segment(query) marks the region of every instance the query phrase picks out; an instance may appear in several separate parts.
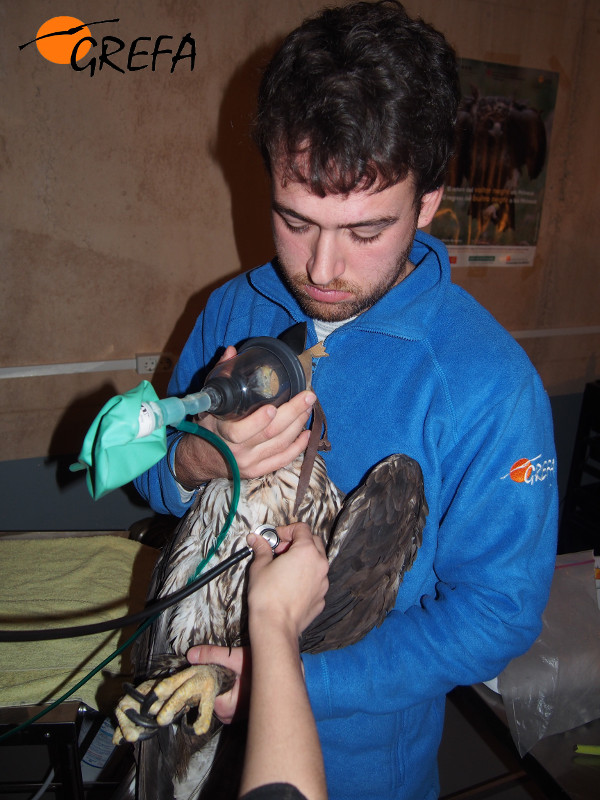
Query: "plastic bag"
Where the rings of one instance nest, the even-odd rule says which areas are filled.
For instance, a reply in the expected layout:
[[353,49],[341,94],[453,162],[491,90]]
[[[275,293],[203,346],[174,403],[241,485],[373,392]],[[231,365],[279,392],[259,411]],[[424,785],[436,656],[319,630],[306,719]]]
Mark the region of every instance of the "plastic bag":
[[596,593],[593,551],[558,556],[548,604],[543,616],[543,630],[528,652],[510,662],[498,679],[498,688],[502,697],[512,735],[521,757],[543,738],[572,729],[600,717],[600,613]]

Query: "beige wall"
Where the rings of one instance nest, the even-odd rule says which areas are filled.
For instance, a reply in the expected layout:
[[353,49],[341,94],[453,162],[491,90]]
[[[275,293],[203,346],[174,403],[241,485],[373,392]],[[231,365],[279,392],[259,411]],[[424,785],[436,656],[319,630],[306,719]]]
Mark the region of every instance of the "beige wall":
[[[323,4],[320,0],[81,0],[69,7],[51,0],[0,0],[0,160],[2,293],[0,303],[0,363],[1,367],[132,358],[137,353],[180,350],[209,290],[230,275],[268,259],[272,253],[268,219],[266,185],[259,161],[246,138],[259,69],[278,38]],[[456,269],[453,276],[491,310],[509,330],[598,326],[600,322],[597,247],[600,237],[599,150],[600,0],[408,0],[407,7],[444,31],[462,56],[557,71],[560,77],[538,251],[534,268]],[[105,399],[134,386],[142,379],[133,371],[0,380],[0,460],[76,452],[89,424]],[[33,44],[19,51],[47,18],[68,12],[87,22],[116,18],[120,22],[91,28],[96,39],[110,32],[128,43],[140,36],[172,35],[175,48],[188,31],[197,43],[195,71],[182,61],[170,75],[170,58],[160,56],[156,68],[122,74],[106,68],[92,76],[43,60]],[[552,394],[580,391],[586,381],[600,376],[598,335],[542,338],[523,342]],[[154,383],[164,393],[164,377]]]

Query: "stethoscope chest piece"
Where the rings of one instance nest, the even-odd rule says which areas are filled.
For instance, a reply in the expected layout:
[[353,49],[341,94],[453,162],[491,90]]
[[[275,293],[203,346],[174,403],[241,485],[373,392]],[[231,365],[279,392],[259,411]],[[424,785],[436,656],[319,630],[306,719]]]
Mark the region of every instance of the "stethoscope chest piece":
[[277,533],[276,529],[273,526],[266,524],[257,527],[253,532],[255,535],[259,535],[267,541],[273,550],[277,547],[281,540]]

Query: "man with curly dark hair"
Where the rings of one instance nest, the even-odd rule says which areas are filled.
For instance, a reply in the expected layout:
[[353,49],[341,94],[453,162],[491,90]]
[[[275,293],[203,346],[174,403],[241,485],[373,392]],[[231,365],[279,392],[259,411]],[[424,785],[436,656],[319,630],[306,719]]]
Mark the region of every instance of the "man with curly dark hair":
[[346,194],[357,189],[380,191],[413,175],[416,201],[441,186],[454,139],[454,125],[460,93],[454,52],[440,33],[420,20],[412,20],[397,3],[358,4],[342,9],[329,9],[291,33],[267,67],[260,86],[254,136],[270,175],[276,165],[285,179],[302,183],[321,198],[328,194]]
[[[230,281],[211,296],[181,356],[170,385],[171,395],[199,389],[216,351],[229,358],[244,338],[260,335],[276,336],[296,322],[307,322],[309,346],[324,339],[328,355],[315,363],[311,387],[277,409],[265,406],[244,419],[223,421],[207,415],[200,423],[227,441],[245,478],[263,475],[287,465],[307,448],[307,422],[317,393],[327,418],[331,451],[325,455],[329,477],[344,493],[354,488],[372,466],[391,453],[405,453],[418,461],[423,471],[429,514],[417,560],[400,585],[396,606],[381,625],[352,647],[302,657],[306,684],[319,731],[331,798],[433,800],[439,792],[436,757],[443,726],[445,695],[455,686],[494,678],[512,658],[527,650],[539,632],[554,565],[557,511],[555,456],[550,404],[539,377],[516,341],[471,297],[452,282],[445,246],[421,230],[432,221],[441,200],[445,172],[452,146],[459,93],[455,55],[443,35],[419,19],[411,19],[400,4],[389,0],[328,9],[291,32],[271,61],[261,84],[254,134],[272,180],[272,218],[277,259]],[[186,435],[175,441],[169,456],[137,481],[138,488],[158,512],[182,515],[193,501],[199,484],[228,473],[222,458],[201,439]],[[189,661],[226,663],[242,676],[250,661],[247,652],[202,646],[190,649]],[[245,703],[241,680],[217,702],[216,712],[227,722]]]

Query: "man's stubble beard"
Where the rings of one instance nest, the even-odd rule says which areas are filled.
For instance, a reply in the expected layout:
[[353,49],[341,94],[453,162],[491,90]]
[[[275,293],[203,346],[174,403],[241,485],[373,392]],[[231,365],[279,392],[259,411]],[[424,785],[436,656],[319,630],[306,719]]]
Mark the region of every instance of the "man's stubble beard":
[[312,284],[308,276],[291,278],[279,255],[275,260],[275,264],[282,280],[305,314],[310,318],[327,322],[342,321],[358,315],[372,307],[408,274],[407,266],[416,231],[416,225],[409,244],[399,257],[396,263],[396,268],[387,280],[373,287],[368,293],[363,295],[361,289],[354,284],[340,280],[335,280],[327,285],[327,289],[350,292],[354,295],[354,299],[332,304],[327,304],[312,300],[302,287]]

